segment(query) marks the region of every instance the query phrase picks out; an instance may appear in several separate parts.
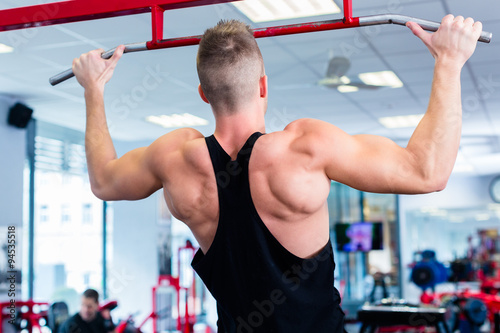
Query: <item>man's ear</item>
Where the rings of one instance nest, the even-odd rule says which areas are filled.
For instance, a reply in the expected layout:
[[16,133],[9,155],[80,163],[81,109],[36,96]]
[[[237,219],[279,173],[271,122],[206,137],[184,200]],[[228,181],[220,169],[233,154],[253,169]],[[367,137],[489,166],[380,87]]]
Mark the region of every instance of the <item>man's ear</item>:
[[198,89],[199,94],[201,98],[205,103],[210,104],[210,103],[206,97],[202,89],[201,84],[199,84]]
[[265,75],[261,77],[259,81],[260,95],[261,98],[266,98],[268,94],[268,85],[267,76]]

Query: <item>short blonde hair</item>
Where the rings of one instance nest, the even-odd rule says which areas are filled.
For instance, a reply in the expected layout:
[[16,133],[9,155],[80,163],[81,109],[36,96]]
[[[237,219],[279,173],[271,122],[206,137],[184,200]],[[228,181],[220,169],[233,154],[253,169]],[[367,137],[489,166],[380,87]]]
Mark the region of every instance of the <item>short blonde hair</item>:
[[197,57],[197,70],[202,90],[215,112],[231,113],[239,106],[243,104],[248,97],[256,88],[260,79],[264,74],[264,68],[263,59],[250,27],[244,23],[236,20],[222,20],[214,27],[206,30],[200,42]]

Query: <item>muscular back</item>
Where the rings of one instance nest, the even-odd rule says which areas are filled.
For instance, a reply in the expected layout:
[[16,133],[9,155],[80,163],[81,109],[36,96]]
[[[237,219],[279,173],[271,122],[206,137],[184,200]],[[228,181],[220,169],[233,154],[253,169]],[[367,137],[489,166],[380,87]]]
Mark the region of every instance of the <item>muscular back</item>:
[[[292,253],[300,257],[311,257],[327,243],[329,236],[328,212],[326,202],[330,187],[330,181],[314,151],[310,136],[300,132],[300,121],[291,124],[283,131],[266,134],[257,140],[249,162],[249,179],[252,198],[257,211],[267,227],[280,243]],[[192,129],[183,129],[177,134],[181,137],[177,148],[154,160],[154,168],[162,181],[166,202],[173,215],[188,225],[205,253],[212,243],[218,224],[219,210],[216,180],[205,140],[200,133]],[[244,142],[240,142],[239,147],[243,146]]]
[[[463,66],[474,51],[482,29],[482,24],[470,18],[448,15],[443,19],[437,33],[428,34],[417,24],[409,21],[408,26],[426,45],[435,59],[434,77],[427,111],[404,148],[389,139],[372,135],[348,135],[333,125],[318,120],[304,119],[293,122],[283,131],[265,135],[257,141],[249,163],[249,180],[251,193],[257,212],[273,235],[291,252],[301,257],[311,256],[325,244],[328,237],[328,224],[326,200],[331,179],[363,191],[406,194],[427,193],[444,189],[454,166],[460,142],[462,108],[460,94],[460,74]],[[205,252],[210,247],[217,227],[219,213],[215,177],[204,140],[200,133],[192,129],[177,130],[163,136],[148,147],[138,148],[118,158],[107,126],[104,108],[104,88],[125,48],[120,45],[110,60],[102,60],[101,50],[94,50],[73,61],[73,72],[85,90],[87,117],[85,144],[90,183],[93,193],[102,200],[140,200],[163,188],[166,200],[174,216],[185,222],[191,229]],[[236,148],[242,147],[247,138],[242,135],[256,128],[264,128],[264,117],[267,106],[267,77],[263,73],[245,98],[220,100],[215,107],[199,86],[200,97],[212,106],[216,120],[217,134],[225,133],[222,147],[233,156]],[[242,85],[249,81],[245,75]],[[239,139],[231,141],[232,136]]]

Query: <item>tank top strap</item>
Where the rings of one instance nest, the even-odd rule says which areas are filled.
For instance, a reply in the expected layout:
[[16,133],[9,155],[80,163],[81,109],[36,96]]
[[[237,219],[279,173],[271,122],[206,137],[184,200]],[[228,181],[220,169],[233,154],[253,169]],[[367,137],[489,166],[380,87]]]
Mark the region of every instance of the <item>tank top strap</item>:
[[216,139],[214,135],[205,138],[217,181],[218,185],[220,185],[223,175],[228,173],[232,174],[232,170],[242,168],[246,173],[248,170],[248,165],[251,153],[255,143],[259,137],[264,133],[254,132],[247,140],[239,152],[235,161],[231,160],[231,158],[225,151]]
[[205,137],[205,139],[210,156],[215,174],[217,174],[224,171],[231,162],[231,158],[224,150],[216,139],[214,135],[208,136],[210,137]]
[[240,150],[238,153],[237,158],[239,165],[246,169],[248,169],[248,165],[251,153],[253,149],[254,145],[258,138],[262,136],[264,134],[259,132],[255,132],[248,138],[244,145]]

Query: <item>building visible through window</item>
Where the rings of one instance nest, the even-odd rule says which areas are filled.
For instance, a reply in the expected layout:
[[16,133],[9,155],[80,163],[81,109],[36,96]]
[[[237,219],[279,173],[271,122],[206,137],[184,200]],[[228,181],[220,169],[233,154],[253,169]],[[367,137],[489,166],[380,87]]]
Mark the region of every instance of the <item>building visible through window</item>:
[[[34,246],[34,270],[36,278],[33,284],[33,298],[51,302],[63,300],[68,304],[71,314],[79,310],[79,295],[88,287],[98,288],[102,286],[103,274],[103,227],[102,220],[103,204],[91,192],[85,161],[83,133],[38,121],[35,142],[35,205],[34,209],[35,223],[34,227],[35,233],[32,245],[23,241],[24,250],[28,253],[28,246]],[[107,264],[111,263],[112,247],[109,242]],[[107,222],[107,232],[112,233],[112,221],[110,217]],[[26,282],[23,278],[23,290],[27,290]],[[24,227],[28,228],[27,219]]]
[[88,203],[84,203],[82,206],[82,223],[85,224],[92,224],[92,204]]
[[63,223],[67,223],[71,221],[71,216],[70,205],[66,203],[61,205],[61,222]]
[[49,210],[48,205],[41,205],[40,208],[40,222],[48,222],[49,220]]

